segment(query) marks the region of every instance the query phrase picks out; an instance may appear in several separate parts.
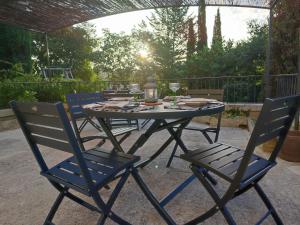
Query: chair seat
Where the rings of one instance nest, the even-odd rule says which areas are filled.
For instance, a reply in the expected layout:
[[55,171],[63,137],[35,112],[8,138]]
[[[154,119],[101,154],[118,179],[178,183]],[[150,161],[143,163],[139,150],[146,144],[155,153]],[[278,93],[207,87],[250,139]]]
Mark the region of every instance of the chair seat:
[[[183,159],[194,164],[202,167],[212,172],[230,182],[232,182],[237,171],[239,167],[245,152],[244,150],[229,145],[218,143],[208,145],[204,145],[200,148],[196,150],[187,153],[180,156]],[[247,169],[241,181],[241,185],[248,183],[259,177],[261,175],[265,174],[269,169],[276,164],[264,159],[257,155],[253,154]]]
[[[94,149],[83,152],[82,154],[87,166],[95,186],[98,189],[105,185],[105,184],[121,171],[129,166],[134,164],[135,162],[139,161],[140,157],[127,154],[119,152],[118,153],[114,152],[111,153],[103,151],[100,149]],[[80,168],[75,158],[76,157],[70,157],[57,165],[48,170],[47,172],[41,174],[52,180],[53,180],[67,186],[75,189],[85,194],[89,194],[86,182],[81,173]]]
[[[119,136],[133,131],[139,129],[135,126],[128,126],[124,127],[120,127],[111,129],[113,136]],[[95,139],[107,139],[108,137],[106,133],[104,132],[99,132],[98,135],[93,136],[89,136],[83,137],[81,138],[83,142],[89,141]]]

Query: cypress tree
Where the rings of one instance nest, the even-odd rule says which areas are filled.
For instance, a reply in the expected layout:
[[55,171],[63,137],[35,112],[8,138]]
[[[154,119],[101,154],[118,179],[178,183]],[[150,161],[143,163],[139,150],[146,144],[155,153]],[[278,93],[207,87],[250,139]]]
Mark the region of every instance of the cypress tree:
[[217,15],[215,17],[213,33],[212,44],[212,46],[218,45],[222,45],[222,38],[221,25],[221,21],[220,12],[218,8],[217,13]]
[[206,7],[205,0],[199,0],[198,15],[198,40],[197,47],[198,51],[202,50],[205,47],[207,47],[207,36],[206,19]]
[[194,27],[194,22],[192,18],[191,17],[188,21],[188,32],[187,36],[188,34],[187,47],[187,59],[190,59],[191,57],[194,53],[196,49],[196,39]]

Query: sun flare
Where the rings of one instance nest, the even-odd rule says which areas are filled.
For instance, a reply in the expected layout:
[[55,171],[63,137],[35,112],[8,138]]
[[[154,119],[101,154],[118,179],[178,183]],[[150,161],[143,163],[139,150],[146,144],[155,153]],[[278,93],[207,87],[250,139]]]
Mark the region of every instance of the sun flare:
[[149,54],[149,51],[145,49],[140,49],[138,52],[140,56],[140,57],[144,58],[148,58]]

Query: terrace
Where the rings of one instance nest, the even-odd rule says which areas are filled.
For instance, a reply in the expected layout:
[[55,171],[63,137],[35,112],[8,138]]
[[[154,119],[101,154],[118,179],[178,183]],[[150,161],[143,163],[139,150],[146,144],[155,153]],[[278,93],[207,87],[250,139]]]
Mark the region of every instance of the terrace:
[[[250,152],[253,135],[258,139],[265,136],[267,141],[271,135],[281,148],[281,140],[286,137],[290,125],[299,130],[299,114],[295,107],[299,107],[299,100],[285,100],[284,107],[278,109],[291,106],[279,120],[286,117],[294,119],[277,124],[276,119],[271,108],[265,107],[266,113],[261,110],[266,98],[277,98],[300,95],[300,73],[290,74],[271,74],[272,60],[272,35],[270,35],[266,53],[265,75],[225,76],[206,76],[189,78],[157,79],[156,84],[160,99],[170,95],[169,83],[179,84],[180,88],[174,95],[187,96],[190,90],[207,90],[206,103],[195,108],[179,108],[180,101],[163,102],[161,106],[148,105],[151,109],[141,109],[147,102],[147,87],[144,91],[144,101],[129,112],[123,107],[116,109],[105,108],[106,101],[102,104],[95,100],[97,107],[86,104],[77,103],[93,122],[100,125],[108,140],[100,147],[106,151],[113,149],[114,154],[119,154],[120,150],[145,159],[154,157],[146,167],[142,167],[137,163],[124,172],[124,168],[110,178],[102,189],[98,193],[108,205],[121,177],[137,169],[147,186],[158,200],[163,198],[179,185],[188,182],[182,189],[171,192],[172,200],[165,206],[162,202],[156,207],[147,194],[143,193],[136,182],[136,177],[130,175],[112,208],[102,208],[91,187],[88,194],[77,192],[79,185],[71,182],[59,183],[58,178],[51,180],[52,175],[47,177],[52,185],[44,177],[40,176],[36,160],[40,161],[30,152],[38,150],[29,146],[24,135],[32,142],[36,141],[50,168],[71,156],[70,152],[54,151],[56,144],[60,150],[62,146],[54,143],[67,135],[57,136],[57,121],[51,121],[58,116],[52,112],[59,113],[59,120],[63,125],[62,131],[67,133],[68,141],[72,147],[71,153],[78,157],[76,150],[81,149],[80,154],[86,154],[83,149],[92,149],[99,144],[99,139],[86,142],[80,136],[91,137],[96,135],[100,132],[89,124],[77,135],[72,108],[68,95],[75,93],[94,93],[93,98],[113,87],[129,89],[133,81],[122,80],[81,81],[72,79],[68,80],[12,81],[0,83],[0,94],[4,103],[0,107],[0,125],[0,224],[10,225],[33,224],[79,224],[117,224],[126,224],[121,220],[112,216],[112,211],[131,224],[147,224],[151,225],[170,224],[183,224],[207,211],[216,204],[218,211],[220,202],[214,198],[208,188],[196,179],[190,183],[191,169],[196,163],[175,156],[170,167],[166,166],[175,146],[179,145],[186,156],[190,153],[181,146],[181,140],[188,150],[198,149],[200,144],[208,145],[208,139],[199,132],[192,130],[182,130],[171,123],[182,125],[188,121],[194,129],[203,129],[218,125],[217,113],[209,113],[211,105],[224,106],[218,143],[225,143],[245,150],[244,157]],[[240,179],[241,185],[234,193],[226,207],[234,218],[234,223],[227,211],[218,212],[200,224],[209,224],[282,224],[273,216],[274,211],[271,207],[267,209],[252,187],[259,182],[284,224],[298,224],[300,220],[300,163],[287,161],[279,154],[275,168],[265,167],[249,178],[250,182]],[[92,19],[120,13],[147,9],[186,6],[197,6],[199,1],[77,1],[66,0],[46,2],[36,1],[12,1],[0,5],[0,22],[21,26],[30,30],[44,33],[47,41],[47,34],[59,29]],[[269,27],[269,35],[272,32],[272,20],[274,7],[281,0],[237,0],[206,0],[205,5],[210,6],[246,7],[270,10]],[[10,94],[10,90],[28,91],[37,94],[39,102],[55,103],[62,100],[67,111],[69,120],[62,113],[60,105],[40,105],[36,102],[15,106],[15,115],[11,109],[7,109],[7,102],[16,98]],[[113,120],[122,118],[135,120],[142,125],[146,118],[152,120],[143,127],[130,131],[120,145],[114,143],[115,137],[108,129],[113,129]],[[47,214],[57,194],[57,189],[63,194],[72,193],[92,205],[97,205],[99,210],[86,210],[83,206],[90,208],[80,201],[75,202],[68,199],[61,204],[54,219],[50,218],[44,223]],[[271,143],[258,140],[263,145],[254,145],[252,153],[256,154],[259,159],[268,159],[276,147],[270,147]],[[70,166],[71,175],[77,179],[84,179],[88,188],[95,184],[89,184],[79,159]],[[218,193],[226,195],[228,188],[235,183],[228,183],[226,179],[217,179],[217,184],[212,186]],[[199,170],[209,185],[211,182],[209,175],[216,179],[219,175],[197,164]],[[211,90],[223,90],[221,102],[210,102]],[[221,168],[235,164],[244,158],[238,158],[229,163],[229,159],[234,153],[223,154],[226,162]],[[50,137],[47,143],[35,138],[39,132]],[[100,220],[98,212],[108,209],[107,220]],[[267,122],[263,125],[256,122],[261,111]],[[164,218],[163,209],[176,221],[172,223]],[[252,157],[245,164],[253,169],[256,162]],[[99,175],[92,174],[93,169],[86,167],[94,177],[92,182],[96,183]],[[232,176],[236,176],[243,167],[242,161]],[[147,86],[145,81],[136,80],[135,83],[142,87]],[[217,158],[207,164],[221,163],[222,157]],[[267,131],[261,135],[255,136],[255,132],[261,132],[264,127]],[[75,129],[76,141],[69,137]],[[211,155],[227,152],[228,147]],[[172,137],[171,144],[165,145],[165,141]],[[57,188],[57,184],[64,186],[63,192]],[[75,163],[80,171],[73,172]],[[24,133],[17,122],[18,115]],[[280,129],[276,137],[273,128]],[[148,140],[147,132],[154,134]],[[28,113],[33,117],[26,122]],[[28,134],[33,126],[36,130]],[[131,98],[126,106],[133,103]],[[44,130],[52,128],[52,133]],[[157,154],[161,146],[165,147]],[[136,98],[135,93],[128,93]],[[155,128],[155,122],[160,126]],[[246,193],[236,198],[240,193]],[[275,127],[268,129],[268,125]],[[42,176],[45,172],[42,167]],[[86,121],[81,118],[79,122]]]

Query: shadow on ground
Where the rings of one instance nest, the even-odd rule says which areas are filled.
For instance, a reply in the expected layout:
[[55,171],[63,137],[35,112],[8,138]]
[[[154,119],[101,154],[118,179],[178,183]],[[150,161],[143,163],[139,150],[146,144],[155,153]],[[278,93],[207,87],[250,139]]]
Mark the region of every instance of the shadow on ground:
[[[42,224],[57,194],[56,190],[50,185],[47,180],[39,175],[39,169],[20,129],[0,133],[0,225],[38,225]],[[261,182],[262,186],[274,204],[285,224],[292,225],[300,224],[300,164],[290,163],[280,160],[278,165]],[[159,199],[191,174],[188,168],[188,164],[179,159],[175,159],[171,168],[165,168],[166,163],[172,149],[173,143],[161,156],[145,168],[140,171],[147,184]],[[159,225],[164,223],[153,208],[148,202],[131,177],[117,200],[113,210],[133,224],[138,225]],[[211,207],[214,203],[199,182],[195,180],[165,208],[178,224],[183,224]],[[254,191],[250,191],[229,203],[229,209],[232,213],[237,223],[242,225],[253,224],[265,213],[266,209]],[[99,215],[84,208],[68,200],[64,200],[54,220],[56,225],[88,225],[96,224]],[[248,131],[236,128],[222,128],[220,141],[241,147],[245,147],[249,137]],[[168,137],[168,133],[163,131],[154,135],[138,153],[144,158],[152,154]],[[186,131],[183,138],[190,148],[194,148],[198,145],[206,142],[199,133]],[[67,157],[66,153],[58,152],[45,147],[46,158],[51,165]],[[216,224],[227,224],[220,213],[202,223],[207,225]],[[134,132],[124,143],[125,149],[130,147],[137,138],[140,132]],[[227,184],[220,180],[216,188],[221,193],[226,190]],[[106,199],[110,194],[110,190],[104,190],[100,192]],[[270,217],[264,224],[276,224]],[[111,148],[110,144],[105,144],[105,148]],[[106,224],[115,224],[108,220]],[[88,147],[94,146],[91,142]],[[263,154],[258,149],[258,154]],[[92,202],[85,197],[87,201]]]

